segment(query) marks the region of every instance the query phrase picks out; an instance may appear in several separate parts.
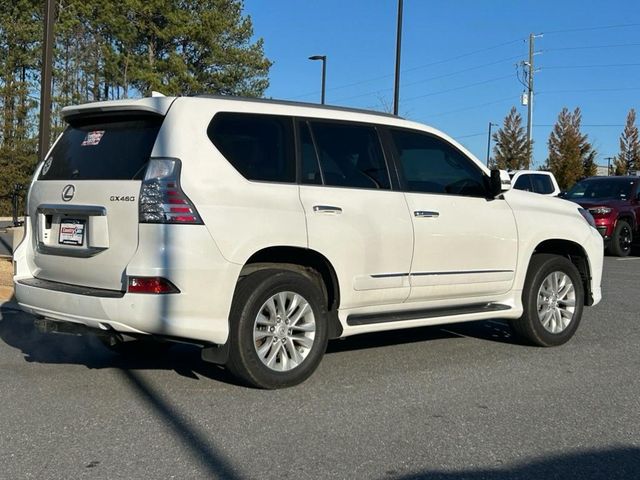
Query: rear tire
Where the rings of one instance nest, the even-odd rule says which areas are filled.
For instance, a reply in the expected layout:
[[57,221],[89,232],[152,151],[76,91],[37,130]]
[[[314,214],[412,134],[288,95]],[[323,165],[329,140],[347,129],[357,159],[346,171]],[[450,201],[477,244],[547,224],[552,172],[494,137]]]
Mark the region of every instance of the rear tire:
[[629,255],[631,251],[631,246],[633,238],[632,229],[628,222],[621,220],[616,223],[609,247],[610,254],[620,257],[624,257]]
[[511,326],[519,337],[535,345],[547,347],[560,345],[569,341],[577,329],[581,319],[584,302],[584,289],[581,277],[575,265],[565,257],[549,254],[537,254],[532,257],[526,276],[522,297],[524,311],[522,316],[518,319],[511,321]]
[[302,383],[315,371],[327,347],[327,302],[321,286],[315,278],[305,273],[279,269],[268,269],[256,272],[241,280],[236,289],[230,315],[229,358],[226,366],[238,379],[251,386],[268,389],[284,388]]

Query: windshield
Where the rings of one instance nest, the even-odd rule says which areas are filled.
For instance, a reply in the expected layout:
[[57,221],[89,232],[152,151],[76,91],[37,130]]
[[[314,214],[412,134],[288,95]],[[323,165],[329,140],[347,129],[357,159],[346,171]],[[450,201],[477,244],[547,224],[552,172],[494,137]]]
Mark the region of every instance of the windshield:
[[630,198],[632,189],[635,181],[627,178],[612,178],[610,179],[589,179],[579,182],[567,192],[564,198],[569,199],[599,200],[614,199],[626,199]]

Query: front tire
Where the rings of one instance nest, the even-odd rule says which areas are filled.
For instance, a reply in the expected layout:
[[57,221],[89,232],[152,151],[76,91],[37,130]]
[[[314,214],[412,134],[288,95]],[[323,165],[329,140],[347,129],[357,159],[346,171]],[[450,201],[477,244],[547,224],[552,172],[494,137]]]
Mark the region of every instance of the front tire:
[[522,317],[511,321],[512,327],[518,336],[535,345],[548,347],[562,345],[571,339],[577,329],[581,319],[584,302],[584,289],[581,277],[575,265],[565,257],[549,254],[537,254],[532,257],[527,273],[522,298],[524,311]]
[[631,246],[633,239],[632,229],[628,222],[621,220],[616,223],[609,248],[609,251],[614,255],[620,257],[628,256],[631,251]]
[[268,269],[253,273],[240,281],[235,293],[230,316],[230,349],[227,367],[236,377],[251,386],[268,389],[284,388],[302,383],[315,371],[327,347],[327,303],[322,289],[317,280],[310,274],[295,271],[276,269]]

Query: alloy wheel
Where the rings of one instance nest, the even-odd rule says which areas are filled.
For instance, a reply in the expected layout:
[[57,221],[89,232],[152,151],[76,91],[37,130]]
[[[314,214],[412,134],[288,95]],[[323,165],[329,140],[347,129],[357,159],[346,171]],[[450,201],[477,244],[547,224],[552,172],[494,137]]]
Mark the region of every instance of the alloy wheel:
[[290,371],[300,365],[310,353],[314,343],[316,332],[316,324],[313,311],[308,301],[301,295],[294,292],[286,291],[274,294],[264,302],[257,315],[254,323],[253,336],[255,350],[263,364],[272,370],[282,372]]
[[537,297],[537,310],[539,320],[544,328],[549,332],[554,334],[558,334],[564,331],[572,321],[576,306],[576,295],[575,288],[571,279],[568,275],[561,271],[554,271],[545,277],[540,286]]

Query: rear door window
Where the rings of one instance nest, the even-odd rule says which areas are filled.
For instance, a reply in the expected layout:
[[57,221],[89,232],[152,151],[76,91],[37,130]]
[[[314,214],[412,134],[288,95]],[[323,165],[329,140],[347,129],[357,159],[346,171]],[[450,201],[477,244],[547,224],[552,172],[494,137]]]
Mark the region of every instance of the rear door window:
[[295,165],[293,131],[293,118],[284,116],[267,115],[225,112],[217,114],[209,126],[207,133],[209,138],[227,160],[232,164],[235,169],[247,179],[257,181],[284,182],[295,182]]
[[115,118],[75,122],[66,129],[42,167],[38,180],[128,180],[140,178],[148,161],[162,122],[162,117],[113,117]]
[[377,130],[372,126],[320,121],[309,121],[312,131],[325,185],[358,188],[383,189],[391,189],[390,179]]

